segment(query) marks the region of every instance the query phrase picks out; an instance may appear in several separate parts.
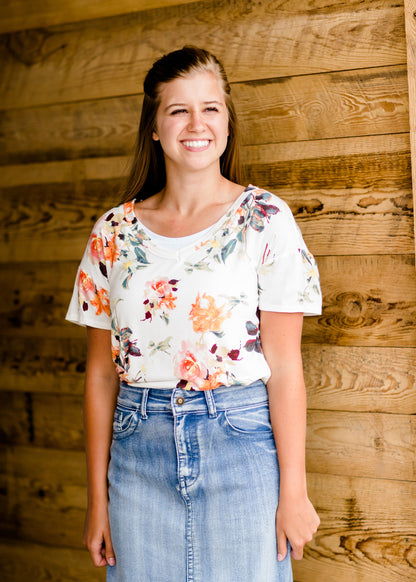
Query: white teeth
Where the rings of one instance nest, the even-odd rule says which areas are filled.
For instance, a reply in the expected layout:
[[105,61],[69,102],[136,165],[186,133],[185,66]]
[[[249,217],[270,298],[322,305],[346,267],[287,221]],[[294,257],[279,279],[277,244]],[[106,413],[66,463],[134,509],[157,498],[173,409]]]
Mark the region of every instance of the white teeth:
[[200,148],[205,147],[209,145],[209,140],[194,140],[192,141],[185,141],[183,142],[186,147],[195,148]]

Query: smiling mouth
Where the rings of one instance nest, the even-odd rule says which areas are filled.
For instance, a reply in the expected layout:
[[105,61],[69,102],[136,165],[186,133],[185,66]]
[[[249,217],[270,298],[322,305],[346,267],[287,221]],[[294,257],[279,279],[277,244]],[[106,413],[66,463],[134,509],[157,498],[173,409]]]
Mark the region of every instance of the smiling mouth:
[[187,140],[182,142],[185,147],[195,149],[200,149],[208,147],[210,143],[210,140]]

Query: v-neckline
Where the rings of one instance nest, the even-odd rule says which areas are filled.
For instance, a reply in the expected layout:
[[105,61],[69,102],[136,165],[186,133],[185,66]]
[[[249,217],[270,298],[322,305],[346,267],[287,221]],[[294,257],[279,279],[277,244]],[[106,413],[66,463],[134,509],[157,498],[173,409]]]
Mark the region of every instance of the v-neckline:
[[134,211],[134,204],[131,203],[125,210],[125,217],[135,228],[143,233],[146,247],[155,254],[161,256],[169,258],[182,258],[204,247],[213,237],[226,221],[230,219],[232,215],[243,203],[249,194],[255,187],[250,183],[218,220],[209,227],[200,231],[201,237],[193,241],[180,249],[172,249],[164,247],[158,244],[149,236],[148,232],[153,232],[147,227],[145,227],[137,217]]

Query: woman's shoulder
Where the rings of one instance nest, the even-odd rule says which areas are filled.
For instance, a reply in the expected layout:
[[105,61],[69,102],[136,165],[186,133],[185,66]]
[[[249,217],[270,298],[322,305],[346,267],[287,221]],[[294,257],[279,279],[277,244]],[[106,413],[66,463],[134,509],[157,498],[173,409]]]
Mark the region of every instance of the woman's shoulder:
[[274,217],[279,217],[281,220],[288,217],[292,218],[293,216],[289,206],[284,200],[266,189],[251,184],[245,189],[246,196],[242,204],[246,209],[251,211],[252,214],[256,214],[268,221]]
[[134,211],[134,200],[125,202],[111,208],[102,214],[95,223],[92,231],[96,233],[100,232],[108,233],[112,231],[117,230],[123,226],[134,224],[137,220]]

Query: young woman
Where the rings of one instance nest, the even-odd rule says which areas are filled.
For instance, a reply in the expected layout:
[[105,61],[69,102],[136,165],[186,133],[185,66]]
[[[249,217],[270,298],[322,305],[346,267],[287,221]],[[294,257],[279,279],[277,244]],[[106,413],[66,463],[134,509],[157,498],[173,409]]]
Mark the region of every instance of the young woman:
[[307,495],[305,472],[305,396],[300,347],[303,314],[320,314],[321,299],[317,269],[285,202],[257,186],[240,186],[237,121],[224,68],[212,54],[194,47],[185,47],[159,59],[145,78],[143,107],[134,161],[126,190],[125,203],[104,214],[95,225],[82,260],[67,319],[87,327],[88,347],[84,410],[88,475],[88,503],[84,539],[96,566],[107,565],[107,579],[128,582],[289,582],[292,578],[290,556],[300,560],[320,521]]

